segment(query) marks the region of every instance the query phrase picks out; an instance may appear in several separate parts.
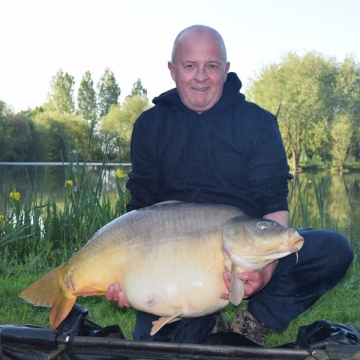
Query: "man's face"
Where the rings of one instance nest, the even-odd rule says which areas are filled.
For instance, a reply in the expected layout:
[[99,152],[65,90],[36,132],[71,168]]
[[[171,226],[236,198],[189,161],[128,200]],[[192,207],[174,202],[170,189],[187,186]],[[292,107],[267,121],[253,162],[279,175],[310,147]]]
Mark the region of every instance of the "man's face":
[[200,34],[194,33],[185,37],[178,45],[173,62],[169,62],[168,66],[182,101],[187,107],[199,113],[207,110],[214,106],[221,96],[224,84],[230,64],[226,63],[218,39],[211,34]]

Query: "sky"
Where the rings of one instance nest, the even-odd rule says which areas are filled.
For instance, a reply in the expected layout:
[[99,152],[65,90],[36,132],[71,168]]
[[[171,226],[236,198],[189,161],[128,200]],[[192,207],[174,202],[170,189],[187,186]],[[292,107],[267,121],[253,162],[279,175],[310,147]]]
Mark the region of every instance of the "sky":
[[245,94],[250,79],[255,77],[264,66],[281,61],[287,53],[294,52],[301,56],[310,51],[316,51],[327,57],[334,57],[341,63],[346,56],[352,56],[360,63],[360,0],[65,0],[0,0],[0,100],[13,107],[16,112],[39,106],[46,102],[51,80],[60,69],[75,77],[74,100],[77,95],[77,88],[85,72],[90,70],[95,87],[107,67],[113,72],[121,90],[120,102],[131,93],[132,85],[140,78],[143,86],[147,89],[149,100],[174,86],[167,67],[175,37],[182,29],[195,24],[209,25],[219,31],[225,41],[231,71],[236,72],[242,81]]

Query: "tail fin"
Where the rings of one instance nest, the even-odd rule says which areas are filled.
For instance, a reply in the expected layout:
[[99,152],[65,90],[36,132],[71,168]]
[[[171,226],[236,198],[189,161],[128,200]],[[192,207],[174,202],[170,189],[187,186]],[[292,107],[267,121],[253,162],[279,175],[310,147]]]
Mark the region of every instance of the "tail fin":
[[50,321],[52,329],[56,329],[58,326],[66,317],[71,310],[75,302],[77,297],[69,293],[65,294],[58,281],[58,273],[64,265],[61,265],[43,276],[20,293],[19,296],[28,302],[38,306],[52,306],[52,309],[50,313]]

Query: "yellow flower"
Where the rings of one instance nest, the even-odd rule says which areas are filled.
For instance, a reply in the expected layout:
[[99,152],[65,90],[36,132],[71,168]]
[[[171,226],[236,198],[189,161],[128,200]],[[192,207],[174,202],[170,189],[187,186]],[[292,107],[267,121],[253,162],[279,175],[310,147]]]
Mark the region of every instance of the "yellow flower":
[[0,214],[0,224],[4,229],[6,224],[4,215]]
[[119,169],[115,171],[115,176],[118,178],[122,178],[126,176],[122,170]]
[[116,196],[116,200],[117,202],[120,201],[120,197],[118,196]]
[[66,180],[65,183],[64,187],[65,185],[65,187],[68,186],[72,187],[73,185],[73,181],[71,180]]
[[19,201],[21,197],[20,193],[16,191],[16,188],[13,189],[15,190],[10,193],[10,197],[17,201]]
[[312,184],[312,180],[310,178],[308,181],[308,184]]

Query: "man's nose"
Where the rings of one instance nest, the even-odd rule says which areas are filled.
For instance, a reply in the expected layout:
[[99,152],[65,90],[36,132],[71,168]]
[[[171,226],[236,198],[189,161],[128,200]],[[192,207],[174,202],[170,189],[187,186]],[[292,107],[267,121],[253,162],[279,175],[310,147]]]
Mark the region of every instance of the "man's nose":
[[197,70],[195,75],[195,79],[199,81],[203,81],[209,78],[208,77],[207,71],[205,66],[200,66],[196,68],[198,69]]

